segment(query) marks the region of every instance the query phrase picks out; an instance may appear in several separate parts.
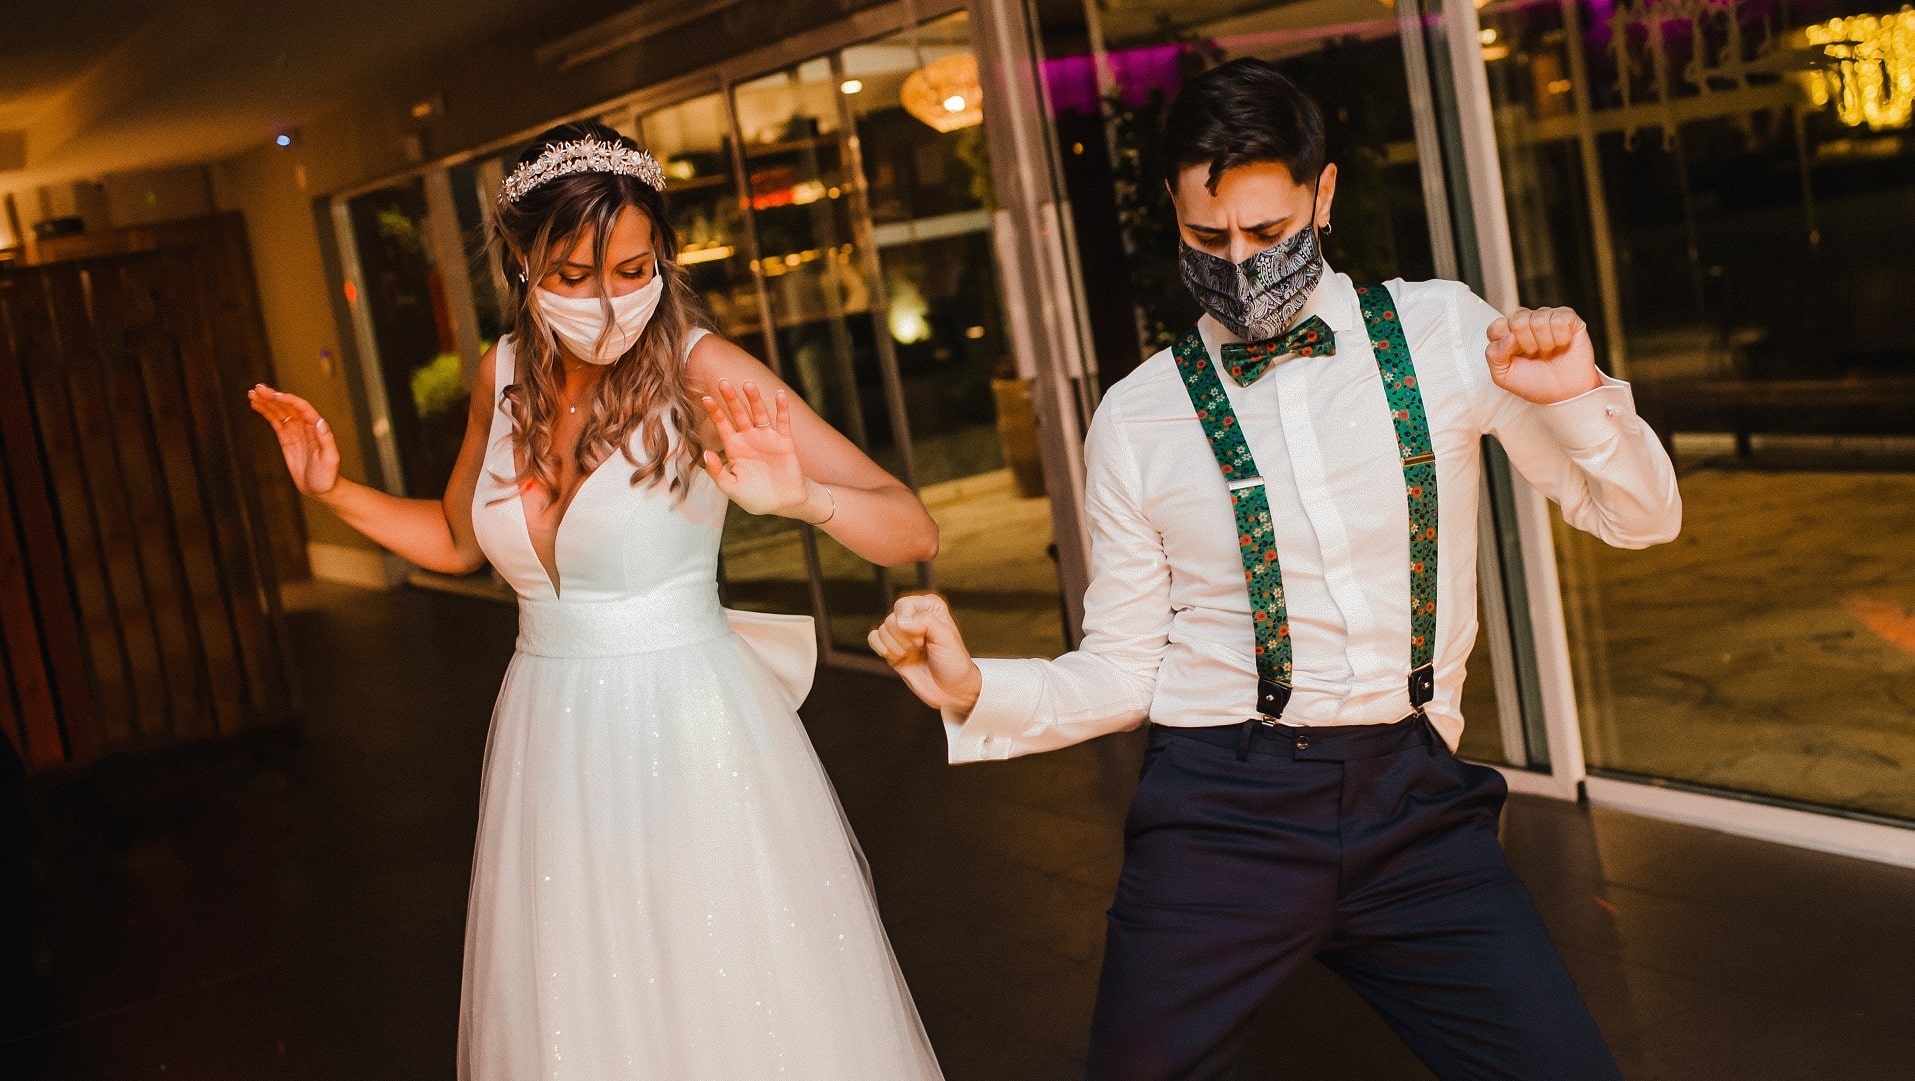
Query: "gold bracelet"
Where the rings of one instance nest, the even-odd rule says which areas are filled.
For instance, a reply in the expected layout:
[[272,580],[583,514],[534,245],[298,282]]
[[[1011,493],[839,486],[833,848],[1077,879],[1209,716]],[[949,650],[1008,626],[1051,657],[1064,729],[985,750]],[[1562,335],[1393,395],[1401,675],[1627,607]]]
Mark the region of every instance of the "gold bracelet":
[[820,487],[824,489],[830,499],[830,504],[831,508],[825,519],[823,519],[811,524],[815,526],[821,526],[832,520],[835,516],[837,509],[837,505],[835,497],[835,492],[827,485],[820,483]]

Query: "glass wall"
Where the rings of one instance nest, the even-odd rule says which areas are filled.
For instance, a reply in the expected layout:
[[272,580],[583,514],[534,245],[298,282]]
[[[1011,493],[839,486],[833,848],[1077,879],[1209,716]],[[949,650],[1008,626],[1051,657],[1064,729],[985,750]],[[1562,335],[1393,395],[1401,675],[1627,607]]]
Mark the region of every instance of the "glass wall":
[[[730,115],[725,94],[714,93],[643,114],[634,125],[635,137],[659,160],[668,177],[668,194],[680,240],[679,262],[701,300],[714,329],[777,369],[780,358],[770,343],[754,267],[753,244],[735,161]],[[794,612],[813,612],[815,602],[803,528],[792,519],[749,516],[730,506],[721,556],[727,603],[740,608]]]
[[1906,539],[1915,528],[1915,328],[1905,311],[1915,287],[1915,142],[1909,136],[1915,14],[1852,0],[1687,5],[1567,1],[1542,4],[1493,3],[1482,11],[1483,35],[1521,291],[1527,304],[1572,304],[1588,316],[1609,369],[1633,382],[1638,408],[1673,450],[1683,481],[1686,529],[1675,544],[1623,553],[1558,525],[1557,546],[1590,768],[1905,819],[1914,817],[1915,585]]
[[966,14],[956,13],[735,85],[731,94],[744,165],[746,218],[757,245],[755,269],[772,320],[767,352],[809,404],[884,466],[917,488],[941,526],[943,552],[934,566],[886,571],[870,566],[821,532],[808,534],[833,645],[856,653],[899,590],[934,586],[946,592],[979,653],[1059,653],[1065,646],[1048,505],[1037,458],[1029,375],[1012,353],[1004,325],[993,229],[991,171],[985,148],[981,94]]
[[394,442],[406,496],[437,499],[442,493],[464,434],[469,380],[466,361],[461,357],[446,275],[435,251],[434,226],[423,181],[414,179],[354,197],[346,205],[364,295],[349,294],[373,340],[360,343],[377,365],[367,376],[382,381],[389,431],[378,434]]
[[[895,374],[884,358],[877,320],[881,301],[868,250],[858,242],[863,217],[852,142],[844,128],[837,57],[825,55],[734,87],[732,97],[742,142],[748,204],[759,247],[757,267],[769,296],[772,344],[788,382],[830,423],[894,473],[910,481],[904,440],[893,409]],[[858,650],[870,628],[882,619],[892,600],[891,574],[862,560],[822,533],[813,533],[830,641],[838,649]]]
[[1035,358],[1016,358],[1005,326],[993,218],[995,201],[970,19],[962,12],[843,51],[841,88],[857,134],[873,246],[885,298],[880,329],[894,358],[918,490],[940,524],[943,549],[933,568],[936,586],[950,599],[973,649],[982,654],[1053,655],[1065,649],[1049,502],[1040,465],[1031,390]]

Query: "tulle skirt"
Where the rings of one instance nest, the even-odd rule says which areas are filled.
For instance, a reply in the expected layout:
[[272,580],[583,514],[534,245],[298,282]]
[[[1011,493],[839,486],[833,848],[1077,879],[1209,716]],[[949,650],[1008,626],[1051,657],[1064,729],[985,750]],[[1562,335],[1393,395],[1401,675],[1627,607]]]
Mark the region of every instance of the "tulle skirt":
[[917,1081],[941,1076],[883,931],[863,863],[827,778],[787,697],[737,636],[720,631],[702,642],[607,658],[538,656],[521,651],[512,661],[498,700],[489,739],[468,917],[459,1058],[460,1081],[657,1079],[661,1081]]

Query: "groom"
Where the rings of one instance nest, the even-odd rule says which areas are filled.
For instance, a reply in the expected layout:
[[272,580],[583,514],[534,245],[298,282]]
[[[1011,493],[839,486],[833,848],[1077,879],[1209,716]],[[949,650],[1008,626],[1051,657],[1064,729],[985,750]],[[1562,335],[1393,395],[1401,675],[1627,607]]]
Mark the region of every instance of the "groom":
[[972,660],[943,600],[903,597],[870,642],[945,719],[953,763],[1041,752],[1151,722],[1144,770],[1125,825],[1126,857],[1112,906],[1088,1061],[1092,1081],[1208,1079],[1227,1072],[1254,1010],[1302,961],[1315,956],[1360,993],[1440,1079],[1615,1081],[1620,1073],[1495,836],[1507,786],[1496,771],[1457,760],[1460,690],[1475,629],[1479,436],[1496,434],[1523,477],[1558,502],[1566,521],[1618,547],[1644,547],[1676,536],[1681,508],[1670,460],[1634,410],[1630,388],[1599,373],[1583,321],[1566,308],[1498,313],[1457,282],[1355,284],[1324,266],[1317,237],[1329,231],[1336,182],[1317,105],[1269,64],[1240,59],[1193,79],[1170,110],[1163,135],[1186,283],[1207,313],[1177,345],[1149,360],[1106,395],[1088,434],[1086,496],[1093,560],[1081,649],[1054,660]]

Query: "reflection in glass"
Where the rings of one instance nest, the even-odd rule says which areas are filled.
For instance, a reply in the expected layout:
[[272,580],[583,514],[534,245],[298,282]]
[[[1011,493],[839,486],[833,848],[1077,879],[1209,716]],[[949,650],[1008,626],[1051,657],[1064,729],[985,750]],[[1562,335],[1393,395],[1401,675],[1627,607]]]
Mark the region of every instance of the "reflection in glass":
[[[714,330],[774,367],[777,359],[769,348],[750,259],[751,246],[733,155],[730,120],[724,95],[713,93],[645,114],[636,120],[636,139],[658,159],[668,178],[668,194],[680,243],[679,264],[701,301]],[[720,557],[727,604],[745,609],[812,614],[814,602],[801,527],[789,518],[750,515],[730,506]]]
[[896,366],[919,492],[940,524],[942,544],[935,570],[937,584],[950,600],[976,653],[1051,656],[1065,649],[1048,499],[1044,495],[1030,395],[1034,371],[1021,370],[1005,328],[992,227],[993,191],[969,20],[962,12],[887,37],[847,48],[842,54],[845,100],[854,123],[884,300],[881,327]]
[[[862,207],[839,109],[840,83],[832,58],[823,57],[732,88],[746,171],[745,195],[757,241],[757,264],[772,314],[772,342],[785,378],[821,416],[893,473],[909,479],[908,459],[898,443],[873,315],[876,296],[866,253],[857,242]],[[821,533],[815,535],[829,639],[837,648],[864,652],[867,631],[887,613],[892,599],[889,573],[866,563]]]
[[1686,502],[1684,537],[1646,552],[1617,552],[1559,525],[1557,545],[1591,767],[1891,816],[1915,818],[1908,768],[1915,753],[1915,593],[1906,538],[1915,527],[1915,327],[1905,313],[1915,289],[1915,142],[1885,96],[1879,110],[1845,108],[1848,67],[1818,39],[1816,30],[1880,10],[1851,0],[1789,6],[1728,3],[1703,19],[1671,19],[1656,5],[1575,3],[1487,9],[1484,34],[1517,261],[1526,303],[1571,303],[1590,316],[1608,367],[1632,381],[1639,410],[1675,451]]
[[479,333],[484,349],[497,340],[501,332],[502,316],[501,299],[506,293],[501,273],[487,244],[487,229],[496,192],[489,174],[497,173],[508,163],[486,162],[455,165],[448,170],[451,189],[457,213],[458,228],[463,244]]
[[360,298],[369,313],[393,437],[397,445],[407,496],[435,499],[442,494],[464,434],[468,395],[446,283],[435,258],[425,190],[416,179],[350,199],[348,208],[366,296]]

